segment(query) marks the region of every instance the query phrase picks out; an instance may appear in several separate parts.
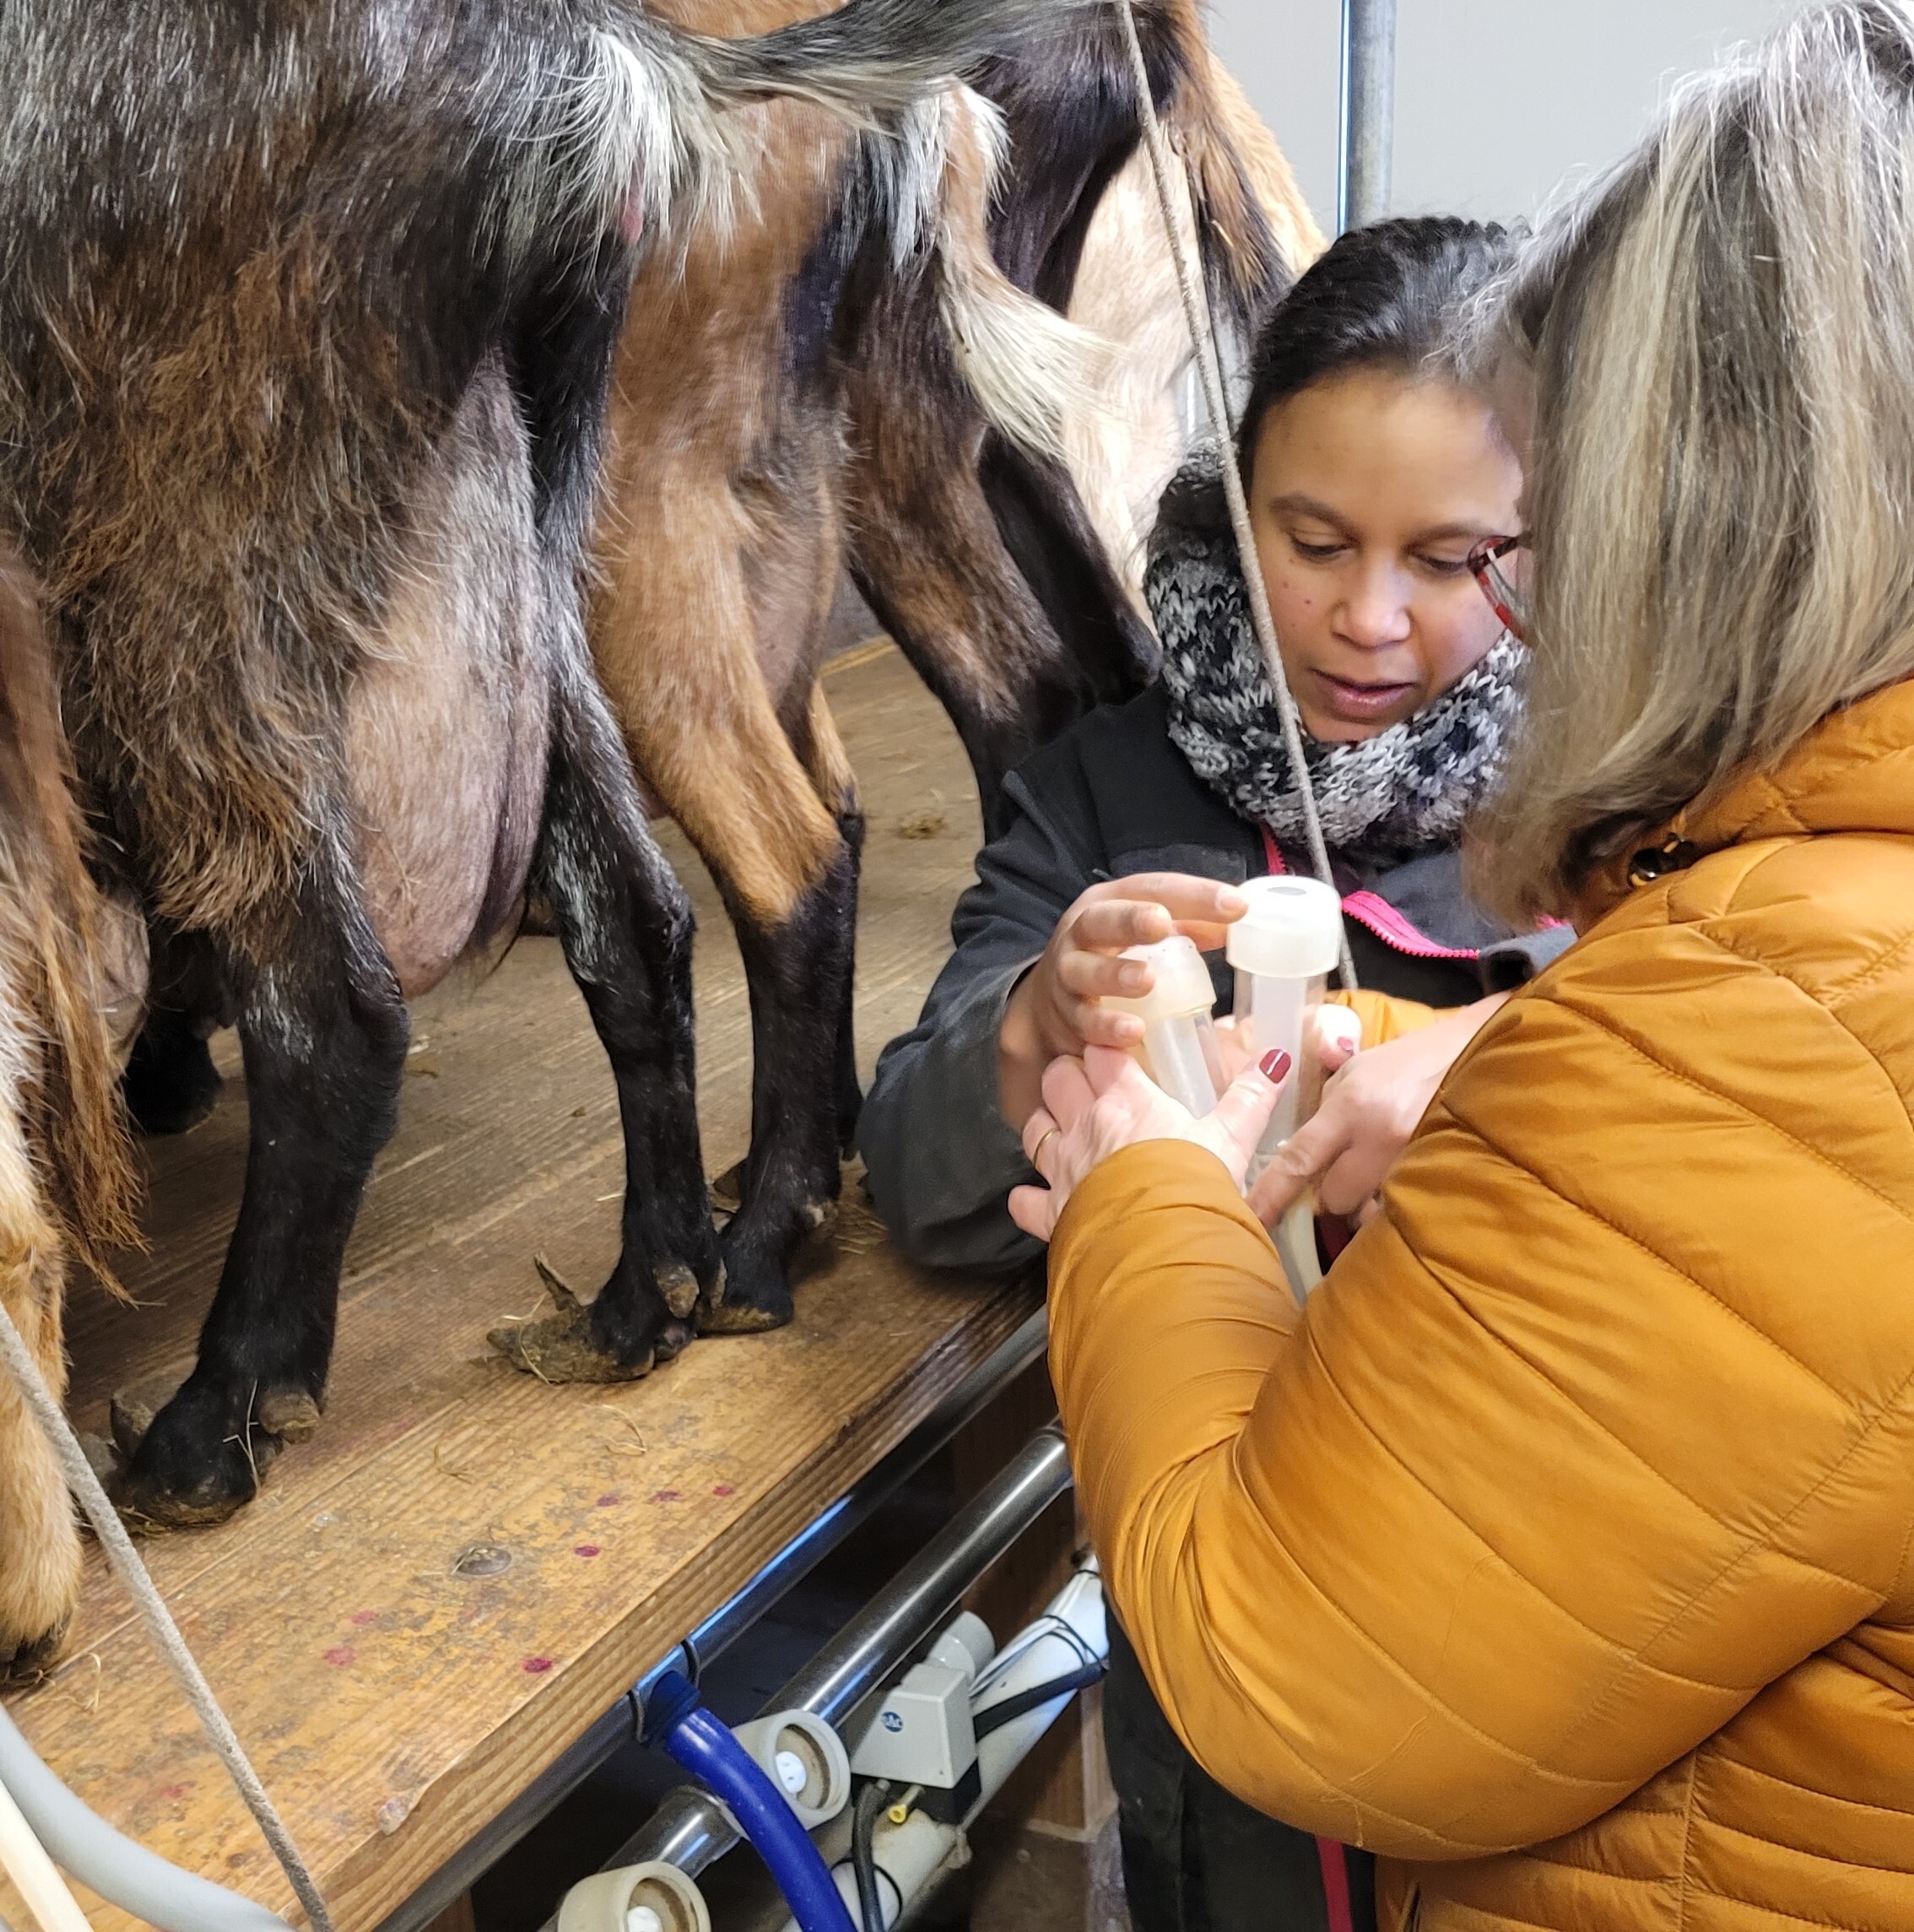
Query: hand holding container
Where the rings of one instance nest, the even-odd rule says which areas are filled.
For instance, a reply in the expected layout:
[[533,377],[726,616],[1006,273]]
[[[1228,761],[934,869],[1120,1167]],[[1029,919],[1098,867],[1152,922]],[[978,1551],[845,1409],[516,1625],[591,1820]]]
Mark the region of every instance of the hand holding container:
[[1135,998],[1104,997],[1100,1004],[1112,1009],[1133,1014],[1144,1023],[1144,1040],[1132,1052],[1156,1085],[1196,1117],[1213,1110],[1224,1084],[1212,1014],[1215,990],[1200,952],[1188,938],[1177,934],[1159,943],[1127,949],[1122,957],[1149,965],[1154,977],[1151,990]]
[[[1316,1112],[1323,1080],[1322,1018],[1329,975],[1339,959],[1343,934],[1340,897],[1332,885],[1316,879],[1284,875],[1249,881],[1242,889],[1250,906],[1245,916],[1229,928],[1225,949],[1235,977],[1235,1011],[1240,1042],[1257,1062],[1274,1048],[1290,1055],[1292,1070],[1248,1171],[1252,1187],[1284,1141]],[[1322,1278],[1313,1234],[1314,1201],[1307,1196],[1290,1210],[1275,1236],[1278,1250],[1298,1300]]]

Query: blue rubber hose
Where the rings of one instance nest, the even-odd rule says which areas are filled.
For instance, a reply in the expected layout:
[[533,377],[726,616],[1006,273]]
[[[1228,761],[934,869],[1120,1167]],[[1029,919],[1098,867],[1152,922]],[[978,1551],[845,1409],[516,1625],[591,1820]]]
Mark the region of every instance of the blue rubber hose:
[[645,1736],[702,1783],[725,1805],[778,1884],[802,1932],[855,1932],[849,1912],[819,1853],[788,1802],[726,1726],[701,1705],[695,1690],[680,1674],[671,1670],[658,1679],[646,1701]]

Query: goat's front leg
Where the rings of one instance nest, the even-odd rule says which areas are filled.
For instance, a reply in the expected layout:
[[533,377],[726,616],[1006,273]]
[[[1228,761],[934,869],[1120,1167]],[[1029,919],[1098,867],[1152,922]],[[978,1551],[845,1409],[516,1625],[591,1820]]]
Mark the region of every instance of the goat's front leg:
[[[0,1368],[0,1684],[35,1681],[49,1664],[78,1598],[82,1556],[71,1503],[52,1452],[13,1377]],[[0,1298],[56,1397],[64,1393],[66,1370],[61,1339],[62,1269],[56,1242],[44,1218],[38,1188],[17,1131],[0,1131],[0,1220],[10,1252],[0,1265]]]
[[284,1442],[305,1440],[317,1427],[333,1347],[342,1260],[371,1166],[394,1125],[408,1036],[408,1016],[390,967],[355,904],[332,912],[318,903],[303,906],[268,967],[235,974],[250,1115],[249,1148],[241,1206],[192,1372],[133,1448],[117,1499],[130,1518],[176,1527],[223,1521],[256,1494],[261,1467]]

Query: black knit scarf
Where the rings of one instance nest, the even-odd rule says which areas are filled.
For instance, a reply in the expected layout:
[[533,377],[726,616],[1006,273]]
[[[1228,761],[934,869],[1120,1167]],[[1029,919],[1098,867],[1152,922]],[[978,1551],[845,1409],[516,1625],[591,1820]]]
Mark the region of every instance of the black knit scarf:
[[[1287,842],[1300,842],[1305,826],[1300,791],[1283,740],[1277,700],[1253,630],[1247,595],[1214,463],[1186,469],[1165,496],[1147,580],[1147,595],[1163,647],[1162,678],[1169,698],[1171,736],[1196,771],[1241,815]],[[1522,647],[1506,635],[1467,675],[1421,711],[1365,742],[1331,744],[1304,734],[1305,757],[1331,850],[1408,854],[1455,843],[1465,819],[1490,788],[1521,704]]]

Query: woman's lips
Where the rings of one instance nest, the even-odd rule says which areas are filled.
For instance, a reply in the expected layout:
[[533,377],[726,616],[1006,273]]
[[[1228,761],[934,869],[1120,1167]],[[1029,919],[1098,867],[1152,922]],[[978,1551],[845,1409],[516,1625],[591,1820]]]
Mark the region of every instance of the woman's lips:
[[1313,668],[1311,674],[1325,711],[1343,722],[1370,724],[1395,711],[1416,688],[1411,683],[1357,683]]

